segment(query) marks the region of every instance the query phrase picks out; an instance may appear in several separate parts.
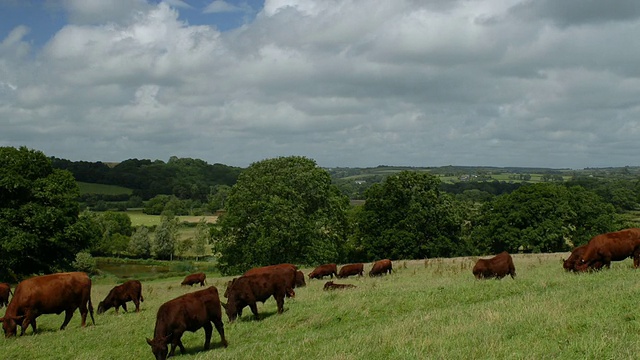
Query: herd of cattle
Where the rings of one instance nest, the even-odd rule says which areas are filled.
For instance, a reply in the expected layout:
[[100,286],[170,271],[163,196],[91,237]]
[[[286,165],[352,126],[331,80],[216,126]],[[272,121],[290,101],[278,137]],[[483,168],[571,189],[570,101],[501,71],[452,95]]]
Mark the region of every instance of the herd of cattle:
[[[173,356],[177,347],[185,354],[181,338],[185,331],[194,332],[203,327],[205,331],[204,350],[209,349],[214,325],[219,334],[223,346],[227,346],[222,318],[223,307],[230,322],[241,316],[244,308],[248,306],[256,318],[258,318],[257,302],[264,302],[271,297],[275,299],[278,313],[282,313],[285,297],[295,297],[295,287],[306,286],[304,274],[293,264],[278,264],[252,269],[228,282],[224,295],[227,299],[226,303],[221,302],[217,288],[213,286],[183,295],[162,304],[158,309],[153,339],[146,339],[156,359],[165,359],[169,356]],[[82,328],[86,325],[87,313],[95,325],[91,296],[91,281],[87,274],[82,272],[72,272],[39,276],[24,280],[18,284],[12,294],[9,284],[0,283],[0,307],[7,306],[5,314],[1,319],[6,338],[17,334],[17,325],[21,325],[21,336],[30,325],[36,333],[36,319],[40,314],[66,313],[61,330],[67,326],[76,309],[80,311]],[[575,248],[563,265],[565,270],[579,272],[610,267],[611,261],[620,261],[632,256],[635,269],[640,265],[640,229],[634,228],[595,236],[586,245]],[[142,284],[137,280],[131,280],[113,288],[98,306],[99,315],[114,307],[116,314],[121,306],[127,312],[126,302],[132,301],[135,305],[136,312],[140,312],[140,303],[144,301],[142,294]],[[513,279],[516,274],[512,258],[506,251],[488,259],[478,259],[471,273],[478,279],[487,278],[502,278],[509,274]],[[310,279],[321,279],[326,276],[340,278],[364,275],[364,263],[344,265],[338,273],[336,264],[326,264],[317,267],[308,275]],[[379,276],[393,271],[392,262],[387,258],[373,263],[369,276]],[[203,272],[186,276],[181,285],[196,285],[205,286],[206,276]],[[324,286],[324,290],[354,288],[355,285],[335,283],[329,280]]]

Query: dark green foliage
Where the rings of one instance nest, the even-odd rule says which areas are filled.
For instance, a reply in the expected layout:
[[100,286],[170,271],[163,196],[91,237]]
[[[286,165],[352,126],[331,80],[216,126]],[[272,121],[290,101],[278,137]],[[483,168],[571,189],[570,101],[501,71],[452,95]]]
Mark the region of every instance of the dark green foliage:
[[178,226],[178,218],[169,213],[162,216],[160,224],[155,231],[155,237],[152,246],[157,259],[166,259],[171,260],[176,249],[176,245]]
[[71,171],[78,181],[115,185],[126,187],[134,190],[134,195],[148,199],[160,194],[173,195],[180,199],[195,199],[205,202],[210,192],[210,188],[219,185],[233,185],[241,170],[240,168],[217,164],[209,164],[202,160],[187,158],[179,158],[174,156],[166,163],[159,160],[152,161],[147,159],[140,160],[136,159],[126,160],[111,168],[100,162],[95,163],[85,162],[71,162],[67,160],[52,158],[55,167]]
[[225,274],[239,273],[251,267],[285,262],[303,264],[315,264],[327,262],[338,262],[344,257],[344,244],[346,236],[346,212],[348,201],[331,182],[329,175],[326,171],[318,167],[314,161],[303,157],[292,156],[265,160],[254,163],[240,175],[236,184],[231,190],[226,203],[226,214],[219,220],[220,230],[215,233],[214,250],[220,254],[219,264]]
[[384,183],[372,186],[366,193],[366,202],[356,217],[354,250],[365,254],[367,260],[384,258],[399,259],[410,259],[459,255],[469,250],[461,239],[461,232],[465,209],[461,204],[457,204],[450,195],[443,193],[439,190],[440,180],[436,177],[427,173],[421,173],[410,171],[404,171],[387,178]]
[[138,226],[135,231],[132,235],[130,240],[128,249],[129,253],[136,257],[147,258],[151,257],[151,241],[148,228],[144,226]]
[[69,171],[54,169],[51,165],[51,161],[41,152],[22,147],[18,149],[10,147],[0,147],[0,279],[14,280],[13,274],[18,277],[39,273],[46,273],[70,268],[76,254],[89,245],[90,238],[86,233],[89,229],[84,222],[78,223],[79,208],[76,201],[79,191],[75,180]]
[[93,242],[90,250],[92,254],[101,256],[120,255],[128,250],[130,237],[133,233],[133,229],[130,218],[126,213],[109,211],[101,213],[87,213],[86,216],[91,217],[96,225],[100,234],[101,234],[97,241]]
[[561,184],[541,183],[524,186],[510,194],[499,196],[493,201],[484,205],[481,211],[480,218],[474,228],[474,238],[482,253],[498,253],[502,251],[515,252],[523,251],[530,252],[549,252],[566,251],[577,245],[585,243],[593,236],[602,233],[616,230],[619,225],[612,205],[606,203],[596,194],[578,186],[569,188]]
[[86,252],[79,252],[76,256],[75,260],[73,261],[72,265],[75,270],[85,272],[89,274],[93,274],[97,272],[97,267],[96,260],[92,257],[90,253]]

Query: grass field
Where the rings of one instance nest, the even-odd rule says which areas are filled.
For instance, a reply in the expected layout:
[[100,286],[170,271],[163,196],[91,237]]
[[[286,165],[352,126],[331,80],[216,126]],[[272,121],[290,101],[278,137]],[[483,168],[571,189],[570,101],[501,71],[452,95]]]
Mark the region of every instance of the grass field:
[[[156,226],[160,224],[161,216],[159,215],[149,215],[145,214],[140,210],[129,210],[125,212],[129,215],[131,220],[132,226]],[[203,217],[209,223],[215,223],[217,220],[217,216],[213,215],[209,215],[205,216],[177,216],[179,222],[198,223]]]
[[[472,258],[394,261],[395,273],[381,278],[352,278],[339,281],[357,285],[355,289],[326,292],[321,289],[325,281],[307,281],[308,287],[296,289],[296,298],[285,301],[285,314],[277,315],[273,298],[257,306],[263,317],[260,321],[251,320],[249,309],[245,309],[243,317],[231,324],[223,317],[229,348],[220,348],[220,339],[215,330],[212,340],[213,349],[203,352],[204,332],[186,333],[182,338],[189,354],[176,353],[176,359],[585,359],[636,359],[640,353],[640,318],[638,300],[640,293],[640,272],[633,270],[629,260],[615,264],[611,269],[595,273],[575,275],[562,271],[560,258],[568,254],[514,255],[518,276],[513,279],[476,281],[471,274]],[[38,318],[40,333],[34,336],[29,329],[23,338],[0,339],[3,359],[148,359],[153,357],[144,338],[152,337],[157,309],[163,302],[197,288],[179,287],[181,277],[143,282],[142,312],[116,315],[112,310],[96,317],[96,325],[81,329],[77,312],[66,330],[58,331],[63,315],[44,315]],[[94,283],[92,297],[95,308],[114,284],[102,279]],[[222,292],[229,277],[207,279]],[[302,269],[307,275],[311,269]]]

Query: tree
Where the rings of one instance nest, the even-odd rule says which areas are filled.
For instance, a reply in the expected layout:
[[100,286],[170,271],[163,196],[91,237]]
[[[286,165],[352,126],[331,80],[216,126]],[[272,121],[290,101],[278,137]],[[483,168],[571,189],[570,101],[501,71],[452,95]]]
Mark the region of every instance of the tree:
[[210,229],[207,223],[205,218],[201,218],[196,227],[196,230],[191,249],[196,256],[196,260],[200,256],[204,256],[206,252],[206,246],[208,245],[210,236]]
[[264,160],[252,164],[240,175],[236,184],[231,190],[226,203],[226,213],[219,220],[220,229],[217,233],[214,244],[214,250],[220,254],[219,263],[224,274],[239,273],[251,267],[285,262],[305,264],[315,264],[327,262],[338,262],[343,259],[347,225],[346,220],[346,210],[349,205],[348,199],[333,185],[327,171],[317,166],[315,161],[302,157],[292,156]]
[[619,225],[612,205],[604,202],[600,196],[579,186],[568,188],[562,184],[546,183],[538,183],[524,186],[510,194],[501,196],[483,206],[480,218],[474,228],[474,236],[482,253],[516,252],[520,251],[543,252],[567,251],[573,246],[585,243],[593,236],[597,234],[616,230]]
[[90,233],[91,229],[86,221],[79,221],[79,207],[77,201],[79,190],[76,182],[71,173],[65,170],[52,169],[51,161],[42,152],[21,147],[18,149],[10,147],[0,147],[0,278],[17,280],[22,277],[33,274],[54,272],[71,269],[71,264],[77,253],[88,247],[91,238]]
[[138,226],[135,231],[131,237],[129,244],[129,252],[134,256],[145,258],[149,258],[151,255],[151,242],[148,228],[144,226]]
[[160,223],[156,229],[155,233],[155,237],[153,245],[153,249],[157,258],[164,259],[169,259],[171,260],[175,251],[177,237],[178,223],[178,219],[170,213],[165,215],[162,215]]
[[367,260],[385,258],[402,259],[449,256],[463,254],[469,251],[465,242],[461,240],[461,232],[466,206],[455,202],[451,196],[440,191],[440,180],[431,174],[408,171],[403,171],[386,179],[383,184],[375,184],[365,192],[366,201],[358,217],[356,232],[358,245],[366,254]]
[[129,243],[129,238],[133,231],[130,217],[125,213],[119,212],[108,211],[101,213],[93,213],[92,215],[99,228],[102,235],[100,239],[92,245],[91,250],[94,255],[118,255],[127,250]]

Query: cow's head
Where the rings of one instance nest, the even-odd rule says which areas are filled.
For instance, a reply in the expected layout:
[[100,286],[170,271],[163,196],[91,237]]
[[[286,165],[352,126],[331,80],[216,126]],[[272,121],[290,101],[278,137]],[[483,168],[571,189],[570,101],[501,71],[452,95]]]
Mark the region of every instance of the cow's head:
[[2,326],[6,337],[8,338],[16,335],[16,333],[18,322],[24,319],[24,315],[20,316],[10,316],[5,314],[4,318],[0,318],[0,322],[2,322]]
[[157,360],[163,360],[167,359],[168,349],[168,344],[171,334],[166,336],[158,338],[155,338],[152,340],[148,338],[146,340],[151,347],[152,352]]
[[100,314],[101,314],[108,310],[113,306],[111,302],[104,300],[106,301],[102,301],[98,304],[97,313]]
[[224,308],[229,320],[229,322],[233,322],[238,316],[237,308],[234,301],[228,301],[230,302],[226,303],[221,302],[221,306]]

